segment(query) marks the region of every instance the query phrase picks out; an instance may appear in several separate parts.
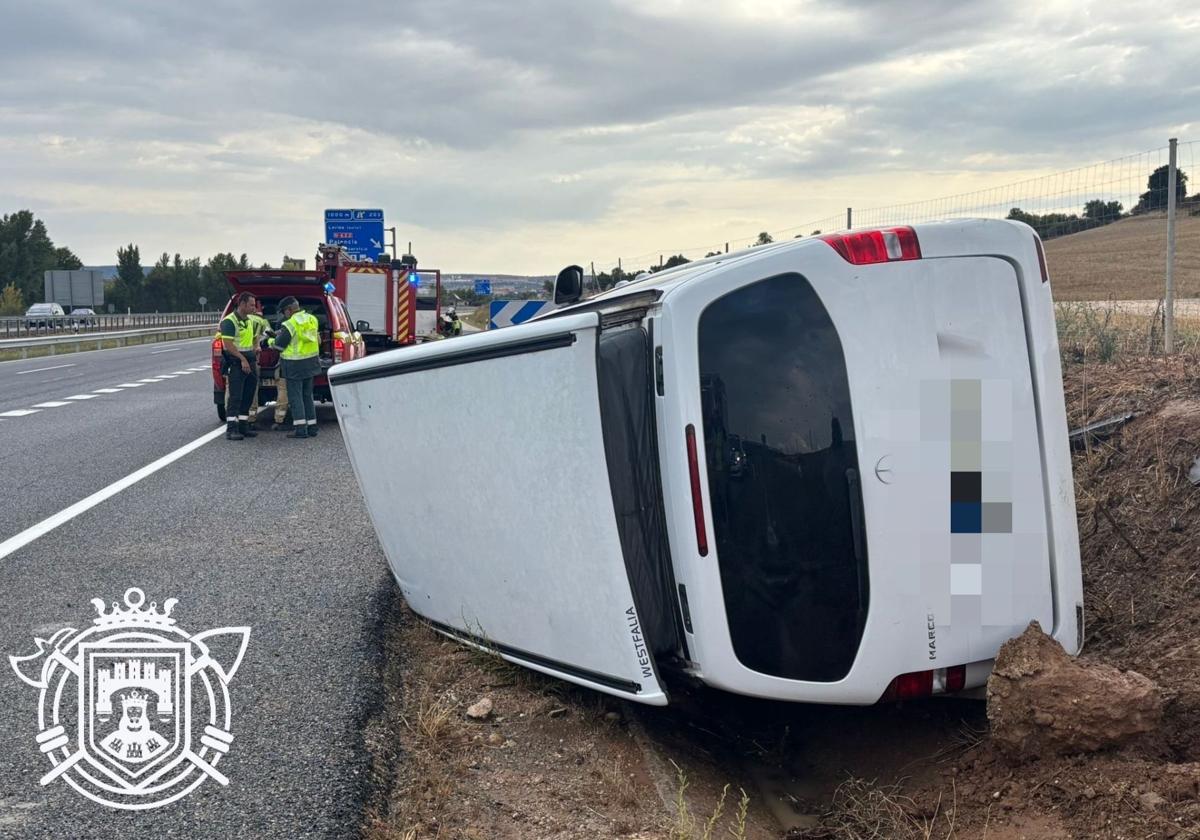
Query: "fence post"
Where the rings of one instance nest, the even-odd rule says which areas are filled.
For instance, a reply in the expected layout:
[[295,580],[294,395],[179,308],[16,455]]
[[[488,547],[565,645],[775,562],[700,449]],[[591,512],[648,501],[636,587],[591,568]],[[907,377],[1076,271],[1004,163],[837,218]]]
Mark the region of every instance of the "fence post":
[[848,206],[846,214],[846,230],[852,230],[852,208]]
[[1177,172],[1177,138],[1170,138],[1169,144],[1168,188],[1167,207],[1167,253],[1166,276],[1164,341],[1164,352],[1169,355],[1174,351],[1174,273],[1175,251]]

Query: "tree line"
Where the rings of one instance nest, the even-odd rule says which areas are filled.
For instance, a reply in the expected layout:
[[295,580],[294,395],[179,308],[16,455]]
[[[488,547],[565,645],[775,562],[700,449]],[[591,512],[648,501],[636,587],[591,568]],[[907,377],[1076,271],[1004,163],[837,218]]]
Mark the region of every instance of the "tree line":
[[[1053,213],[1043,214],[1030,213],[1015,207],[1010,210],[1006,218],[1023,222],[1031,226],[1042,239],[1050,239],[1106,225],[1133,215],[1166,211],[1169,199],[1169,166],[1163,165],[1154,170],[1148,178],[1146,191],[1140,194],[1137,202],[1127,214],[1121,201],[1090,200],[1085,203],[1082,214]],[[1185,171],[1177,168],[1176,189],[1177,206],[1182,206],[1186,199],[1188,176]],[[1200,192],[1190,200],[1200,202]]]
[[27,209],[0,217],[0,314],[22,314],[28,304],[41,301],[44,295],[43,271],[49,270],[82,268],[82,262],[69,248],[56,246],[49,236],[45,224]]
[[[230,294],[225,271],[253,269],[246,254],[220,253],[203,262],[200,258],[184,258],[179,254],[162,253],[148,270],[143,269],[139,247],[131,243],[117,250],[118,275],[105,287],[105,302],[118,311],[150,312],[195,311],[201,308],[200,297],[206,298],[207,306],[222,307]],[[44,271],[83,269],[82,261],[68,248],[54,245],[45,224],[29,210],[20,210],[0,217],[0,315],[21,315],[30,304],[44,301]]]

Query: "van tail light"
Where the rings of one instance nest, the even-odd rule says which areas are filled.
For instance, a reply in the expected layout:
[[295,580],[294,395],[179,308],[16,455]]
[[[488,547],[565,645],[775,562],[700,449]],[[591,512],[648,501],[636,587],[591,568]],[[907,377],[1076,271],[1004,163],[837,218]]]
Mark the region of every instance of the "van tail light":
[[1035,233],[1034,238],[1041,276],[1041,280],[1044,284],[1048,282],[1048,273],[1044,250],[1041,240]]
[[702,556],[708,556],[708,546],[704,515],[703,499],[701,489],[698,457],[694,426],[690,424],[686,428],[686,439],[692,500],[698,552]]
[[223,344],[222,339],[218,336],[212,341],[212,368],[214,377],[219,378],[221,375],[221,371],[223,351]]
[[959,665],[946,668],[902,674],[893,679],[881,697],[879,702],[888,702],[960,691],[965,687],[966,665]]
[[345,352],[345,341],[340,333],[333,338],[332,347],[333,363],[340,363],[343,361]]
[[854,233],[824,235],[819,237],[830,245],[847,261],[856,265],[863,265],[920,259],[921,255],[919,243],[914,228],[905,226],[876,230],[859,231]]

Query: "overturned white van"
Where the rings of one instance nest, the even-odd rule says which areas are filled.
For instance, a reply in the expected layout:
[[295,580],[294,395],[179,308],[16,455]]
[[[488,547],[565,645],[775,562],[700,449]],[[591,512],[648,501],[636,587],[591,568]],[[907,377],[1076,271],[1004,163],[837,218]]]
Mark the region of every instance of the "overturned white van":
[[[394,575],[412,609],[448,635],[491,647],[513,662],[631,700],[664,705],[674,672],[735,693],[788,700],[856,705],[982,686],[999,646],[1035,619],[1071,653],[1082,643],[1082,587],[1070,460],[1054,314],[1040,241],[1019,222],[972,220],[857,232],[765,246],[666,270],[518,326],[356,360],[330,370],[333,397],[354,468]],[[565,271],[562,286],[578,285],[579,273]]]

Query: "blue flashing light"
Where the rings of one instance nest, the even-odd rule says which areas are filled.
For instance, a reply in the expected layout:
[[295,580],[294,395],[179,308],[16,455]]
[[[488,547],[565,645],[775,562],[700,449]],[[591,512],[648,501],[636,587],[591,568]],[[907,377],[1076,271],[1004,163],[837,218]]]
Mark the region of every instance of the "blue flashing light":
[[325,292],[328,294],[333,294],[335,291],[335,285],[331,282],[326,282],[323,287]]

